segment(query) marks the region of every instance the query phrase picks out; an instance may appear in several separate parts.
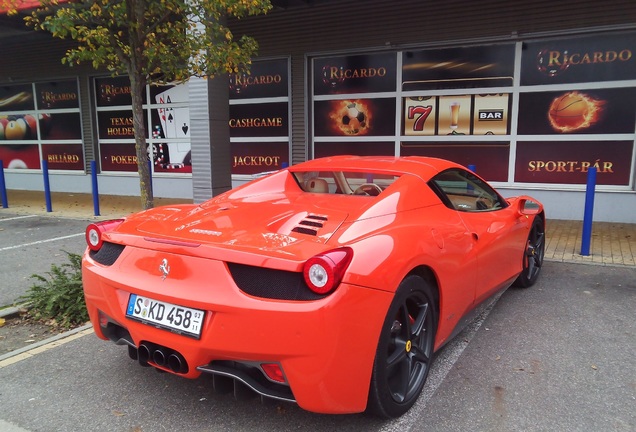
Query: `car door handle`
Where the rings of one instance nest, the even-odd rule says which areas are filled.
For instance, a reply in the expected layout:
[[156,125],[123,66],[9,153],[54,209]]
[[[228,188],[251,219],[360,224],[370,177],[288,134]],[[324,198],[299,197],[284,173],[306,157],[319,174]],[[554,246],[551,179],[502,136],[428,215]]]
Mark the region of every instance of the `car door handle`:
[[478,241],[479,240],[479,236],[476,232],[472,232],[474,233],[471,233],[473,238],[474,238],[475,241]]

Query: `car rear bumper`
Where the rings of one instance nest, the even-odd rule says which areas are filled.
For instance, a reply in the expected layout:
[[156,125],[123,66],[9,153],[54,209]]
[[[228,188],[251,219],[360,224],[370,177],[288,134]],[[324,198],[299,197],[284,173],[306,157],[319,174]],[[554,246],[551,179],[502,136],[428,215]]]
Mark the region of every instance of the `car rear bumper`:
[[[180,375],[196,379],[202,372],[223,373],[233,366],[256,365],[263,363],[275,363],[281,366],[292,396],[299,406],[310,411],[329,413],[362,412],[366,407],[370,378],[381,327],[392,298],[392,293],[342,283],[334,293],[323,299],[312,301],[288,301],[254,298],[240,291],[233,282],[223,262],[188,258],[187,264],[179,263],[179,256],[169,256],[174,269],[175,279],[162,281],[160,277],[144,275],[143,259],[119,261],[109,268],[98,264],[85,254],[82,271],[87,308],[97,336],[138,348],[143,344],[164,349],[167,356],[177,352],[188,365]],[[126,308],[131,293],[207,312],[199,339],[179,334],[126,318]],[[149,364],[170,371],[170,367],[155,364],[151,356]],[[269,386],[276,390],[280,386]]]

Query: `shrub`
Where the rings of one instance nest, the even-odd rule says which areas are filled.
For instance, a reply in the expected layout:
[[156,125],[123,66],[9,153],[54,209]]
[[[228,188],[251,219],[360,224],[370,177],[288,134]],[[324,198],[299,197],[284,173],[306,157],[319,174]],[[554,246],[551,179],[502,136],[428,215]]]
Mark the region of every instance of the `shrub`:
[[67,255],[69,262],[59,265],[51,264],[51,270],[44,276],[34,274],[30,277],[36,280],[25,296],[20,297],[20,301],[27,302],[30,306],[28,315],[37,320],[52,320],[52,324],[66,328],[78,326],[89,320],[84,300],[81,273],[81,255],[64,251]]

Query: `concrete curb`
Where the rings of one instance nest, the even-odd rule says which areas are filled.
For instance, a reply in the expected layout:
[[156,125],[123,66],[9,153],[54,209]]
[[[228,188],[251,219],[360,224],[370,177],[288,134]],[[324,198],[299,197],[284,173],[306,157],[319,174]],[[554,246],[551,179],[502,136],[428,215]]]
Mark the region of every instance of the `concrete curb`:
[[44,340],[34,343],[24,347],[5,354],[0,356],[0,368],[4,367],[4,362],[6,360],[19,355],[53,343],[70,337],[83,332],[87,334],[91,333],[92,328],[92,324],[89,323],[82,326],[68,331],[54,336]]
[[4,318],[7,319],[12,318],[20,314],[20,311],[26,309],[24,308],[28,308],[28,304],[24,304],[20,305],[14,306],[4,308],[0,310],[0,318]]

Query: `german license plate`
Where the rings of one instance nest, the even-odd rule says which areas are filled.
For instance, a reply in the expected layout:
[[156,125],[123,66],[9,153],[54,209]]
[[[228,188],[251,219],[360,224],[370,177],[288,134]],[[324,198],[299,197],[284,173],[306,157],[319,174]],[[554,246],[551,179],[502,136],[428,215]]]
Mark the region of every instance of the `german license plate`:
[[140,296],[135,294],[131,294],[129,300],[126,315],[129,318],[134,319],[153,326],[166,329],[181,334],[189,335],[198,339],[200,335],[205,312],[200,310],[180,306]]

